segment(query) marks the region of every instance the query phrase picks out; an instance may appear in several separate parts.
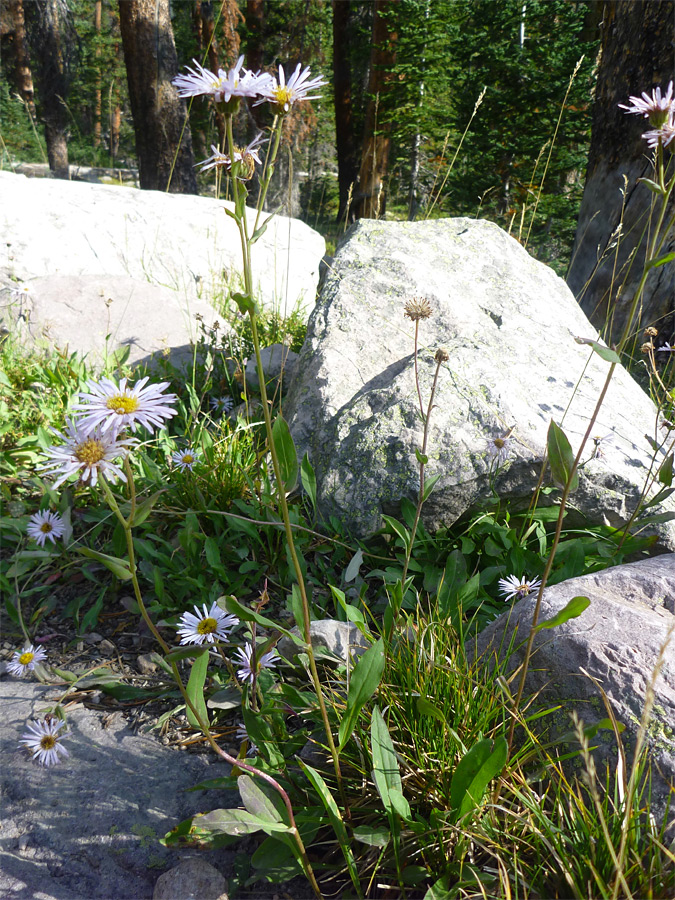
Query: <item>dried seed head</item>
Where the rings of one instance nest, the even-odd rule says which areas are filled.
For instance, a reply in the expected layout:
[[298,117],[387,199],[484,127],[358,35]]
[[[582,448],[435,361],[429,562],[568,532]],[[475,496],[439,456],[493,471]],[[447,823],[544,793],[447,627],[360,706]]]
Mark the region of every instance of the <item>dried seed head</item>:
[[448,351],[444,348],[438,348],[435,354],[435,362],[440,363],[445,362],[449,360],[449,355]]
[[645,336],[650,337],[654,337],[658,335],[658,331],[655,327],[651,326],[648,326],[644,331]]
[[433,312],[430,302],[425,298],[417,297],[405,302],[404,311],[405,316],[414,321],[429,318]]
[[644,343],[641,347],[641,351],[642,353],[647,354],[654,350],[654,345],[651,341]]

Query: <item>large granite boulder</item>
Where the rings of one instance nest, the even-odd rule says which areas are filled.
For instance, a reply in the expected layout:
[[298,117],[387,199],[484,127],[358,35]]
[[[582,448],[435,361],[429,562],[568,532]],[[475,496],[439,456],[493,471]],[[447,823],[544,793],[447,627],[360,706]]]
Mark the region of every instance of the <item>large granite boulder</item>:
[[[93,338],[88,321],[79,319],[79,306],[71,301],[73,294],[90,299],[102,284],[103,301],[97,305],[94,328],[102,353],[106,334],[113,332],[108,350],[129,343],[158,350],[169,344],[188,345],[198,330],[194,315],[226,302],[229,289],[241,290],[241,246],[236,226],[224,209],[233,205],[211,198],[138,190],[128,187],[78,183],[54,179],[35,179],[0,171],[0,232],[4,249],[0,265],[0,299],[15,323],[17,305],[10,303],[10,289],[18,284],[26,288],[33,333],[41,333],[48,327],[52,341],[86,353]],[[263,307],[287,315],[299,308],[306,317],[314,305],[320,263],[326,249],[323,238],[302,222],[281,216],[273,218],[252,250],[255,288]],[[110,330],[110,314],[102,304],[112,294],[118,312],[126,305],[124,324]],[[250,231],[254,226],[255,210],[248,210]],[[68,324],[74,315],[80,326]],[[139,298],[138,317],[134,298]]]
[[[404,317],[404,303],[419,296],[429,299],[434,315],[420,322],[419,368],[423,401],[428,402],[438,347],[450,354],[440,371],[429,437],[427,477],[441,476],[422,513],[427,527],[448,525],[492,495],[492,442],[513,427],[508,457],[493,482],[500,497],[528,502],[537,483],[551,418],[561,424],[576,452],[608,372],[608,364],[574,338],[598,338],[564,282],[493,223],[468,219],[450,219],[409,224],[362,220],[348,232],[326,276],[307,334],[285,409],[300,455],[307,451],[317,476],[319,506],[324,515],[336,514],[355,534],[364,535],[380,527],[382,513],[398,515],[401,497],[417,498],[420,471],[414,451],[422,446],[422,423],[414,378],[413,323]],[[626,371],[618,366],[592,434],[603,441],[588,443],[580,473],[580,486],[570,499],[583,521],[618,526],[632,514],[650,470],[651,452],[648,437],[660,435],[655,405]],[[661,549],[675,549],[675,527],[669,521],[658,526]],[[671,512],[675,506],[670,499],[650,512]]]
[[[627,750],[634,748],[649,685],[653,690],[653,704],[646,737],[652,752],[653,798],[658,809],[663,811],[669,791],[675,791],[675,553],[665,555],[579,577],[545,589],[538,621],[550,620],[575,596],[589,597],[591,604],[581,615],[552,630],[540,630],[535,637],[534,650],[526,682],[526,697],[540,691],[538,704],[561,705],[552,721],[558,734],[571,731],[570,711],[574,709],[586,725],[594,725],[608,715],[598,688],[588,675],[597,680],[606,694],[617,719],[626,727],[623,737]],[[531,623],[536,597],[523,599],[478,635],[477,652],[488,665],[495,655],[503,658],[512,642],[517,648],[508,659],[507,672],[519,667]],[[612,732],[599,732],[592,742],[606,758],[615,758],[616,747]],[[651,677],[660,658],[662,667],[655,681]],[[675,818],[675,794],[671,799],[671,815]]]

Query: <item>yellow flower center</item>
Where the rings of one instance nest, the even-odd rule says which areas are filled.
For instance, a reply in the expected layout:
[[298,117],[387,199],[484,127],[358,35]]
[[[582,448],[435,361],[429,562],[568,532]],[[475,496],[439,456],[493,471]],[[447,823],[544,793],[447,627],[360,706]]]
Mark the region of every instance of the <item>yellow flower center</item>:
[[200,621],[197,627],[198,634],[203,635],[216,633],[218,629],[218,624],[215,618],[207,617]]
[[77,446],[74,453],[75,458],[79,461],[89,466],[94,465],[102,460],[106,454],[102,443],[96,439],[90,438]]
[[41,738],[40,743],[41,749],[46,750],[51,750],[55,747],[57,742],[55,737],[51,735],[46,735]]
[[120,415],[127,415],[137,411],[139,404],[137,397],[119,394],[109,398],[106,404],[107,408]]
[[27,651],[19,655],[18,662],[23,666],[29,665],[32,661],[34,657],[34,653]]
[[41,523],[39,530],[46,535],[50,533],[54,530],[52,525],[49,521],[45,521]]
[[286,86],[282,87],[281,86],[275,89],[273,93],[279,106],[283,109],[285,108],[286,104],[290,105],[292,101],[293,91]]
[[182,462],[186,465],[192,465],[194,462],[194,458],[191,454],[187,453],[185,454],[184,454],[182,458]]
[[505,445],[505,441],[503,439],[499,438],[495,438],[494,440],[494,444],[497,449],[503,449]]

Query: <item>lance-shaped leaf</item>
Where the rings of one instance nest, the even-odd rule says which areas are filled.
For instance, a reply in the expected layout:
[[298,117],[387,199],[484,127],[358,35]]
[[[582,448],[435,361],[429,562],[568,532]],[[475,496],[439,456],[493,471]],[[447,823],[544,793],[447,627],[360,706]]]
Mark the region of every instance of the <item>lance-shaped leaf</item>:
[[411,819],[410,807],[402,792],[402,780],[400,775],[398,759],[386,724],[378,708],[374,707],[372,715],[371,724],[371,750],[373,762],[373,776],[375,784],[385,809],[390,817],[395,813],[405,819]]
[[583,596],[576,596],[569,601],[564,608],[559,611],[555,616],[539,623],[536,627],[535,631],[546,629],[551,629],[559,626],[571,619],[580,616],[583,612],[590,604],[590,599]]
[[284,488],[287,493],[293,491],[297,483],[298,475],[298,466],[296,450],[288,425],[280,413],[275,420],[272,430],[272,440],[279,464]]
[[242,835],[251,834],[261,830],[267,833],[278,832],[287,832],[291,829],[282,822],[273,822],[260,818],[247,810],[237,809],[217,809],[195,819],[194,824],[200,827],[205,827],[214,832],[220,832],[233,835]]
[[87,557],[95,560],[101,563],[112,572],[115,576],[121,580],[130,580],[132,577],[132,573],[126,560],[93,550],[89,548],[81,547],[76,547],[77,552]]
[[611,363],[618,364],[621,362],[620,358],[616,352],[598,341],[586,338],[576,337],[574,339],[576,343],[590,346],[593,350],[596,353],[604,360]]
[[314,511],[316,512],[317,504],[317,486],[316,477],[306,452],[301,463],[301,477],[303,488],[309,497]]
[[346,712],[339,728],[339,751],[343,749],[353,732],[359,714],[364,704],[372,697],[380,683],[385,664],[384,641],[380,639],[360,657],[353,670],[349,686]]
[[[550,466],[554,482],[560,487],[564,487],[567,483],[573,468],[574,456],[570,444],[562,429],[551,419],[547,437],[547,446]],[[570,491],[576,490],[578,486],[578,476],[575,471],[570,486]]]
[[458,764],[452,778],[450,790],[450,801],[456,821],[479,805],[491,780],[502,771],[508,757],[508,745],[505,737],[499,737],[493,742],[488,739],[479,740],[463,757]]
[[[208,714],[204,697],[204,686],[207,674],[209,657],[207,652],[196,658],[192,664],[191,671],[186,690],[187,695],[194,706],[202,722],[209,723]],[[186,706],[186,714],[190,725],[195,728],[200,728],[200,723],[190,707]]]

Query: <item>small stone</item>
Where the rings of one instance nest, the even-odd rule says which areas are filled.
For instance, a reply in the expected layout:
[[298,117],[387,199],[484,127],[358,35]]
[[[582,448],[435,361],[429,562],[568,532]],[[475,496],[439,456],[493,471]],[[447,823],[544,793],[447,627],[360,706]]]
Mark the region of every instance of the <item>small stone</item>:
[[110,640],[104,639],[100,642],[99,647],[100,651],[105,654],[111,654],[116,652],[116,647]]
[[83,636],[84,643],[88,645],[94,645],[103,642],[103,636],[96,632],[92,632],[87,634]]
[[157,671],[157,664],[153,658],[153,653],[142,654],[137,657],[137,667],[139,672],[144,675],[150,675]]
[[205,861],[200,859],[189,859],[174,868],[162,874],[156,882],[153,896],[153,900],[216,900],[228,900],[225,879],[216,868]]
[[21,834],[18,840],[18,848],[19,852],[24,853],[28,847],[29,841],[29,835],[25,834]]

